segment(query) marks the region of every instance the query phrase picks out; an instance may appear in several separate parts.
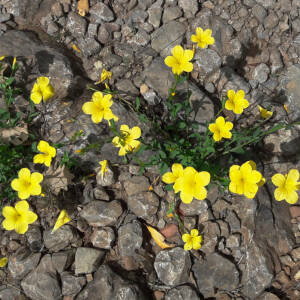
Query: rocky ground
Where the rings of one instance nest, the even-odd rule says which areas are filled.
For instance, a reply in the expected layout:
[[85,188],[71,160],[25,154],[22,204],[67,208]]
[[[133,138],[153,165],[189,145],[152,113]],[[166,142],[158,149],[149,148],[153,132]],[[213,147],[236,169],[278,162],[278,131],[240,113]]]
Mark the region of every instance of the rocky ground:
[[[250,118],[256,115],[256,105],[271,106],[275,112],[274,120],[300,120],[300,0],[119,0],[89,1],[89,11],[84,17],[77,14],[77,0],[0,0],[0,55],[16,56],[19,66],[16,78],[25,91],[24,97],[19,96],[16,104],[22,112],[28,108],[26,101],[36,77],[41,75],[50,77],[56,92],[55,98],[45,107],[40,106],[41,114],[35,120],[41,136],[47,141],[68,143],[75,132],[81,129],[86,133],[75,142],[59,150],[57,156],[62,156],[64,150],[74,154],[81,165],[82,174],[93,173],[100,159],[109,159],[113,164],[112,171],[114,175],[106,182],[94,176],[87,176],[78,183],[67,170],[62,171],[67,179],[59,191],[57,182],[51,182],[52,189],[43,197],[34,197],[29,201],[39,218],[23,236],[0,229],[0,254],[9,258],[8,266],[0,271],[0,299],[68,300],[73,299],[131,300],[152,299],[194,300],[199,299],[257,299],[261,300],[300,299],[300,206],[275,201],[272,195],[275,187],[267,183],[253,200],[221,193],[215,188],[211,189],[206,201],[193,201],[190,205],[180,204],[180,210],[186,229],[199,228],[203,235],[203,245],[200,251],[184,251],[176,220],[166,215],[174,194],[164,191],[163,184],[156,180],[158,173],[153,167],[140,176],[136,165],[122,165],[116,149],[109,144],[104,144],[100,153],[92,150],[81,156],[75,151],[108,135],[106,126],[93,124],[81,109],[82,104],[90,99],[91,93],[85,86],[99,80],[100,71],[104,67],[112,72],[111,87],[123,94],[122,101],[115,102],[113,109],[121,124],[141,125],[143,132],[147,131],[129,105],[140,94],[143,106],[153,113],[159,112],[172,82],[172,74],[162,61],[176,43],[191,49],[190,37],[197,27],[212,28],[215,44],[204,50],[196,50],[193,70],[189,84],[192,91],[192,104],[206,103],[194,114],[199,123],[212,119],[216,109],[214,103],[229,89],[243,89],[252,106],[245,115]],[[299,156],[300,148],[299,127],[291,130],[283,130],[266,138],[262,152],[254,155],[265,176],[269,177],[276,172],[284,173],[291,168],[300,169]],[[144,224],[149,224],[161,230],[173,229],[166,239],[177,246],[163,251],[155,244]],[[50,234],[61,208],[66,208],[73,221]]]

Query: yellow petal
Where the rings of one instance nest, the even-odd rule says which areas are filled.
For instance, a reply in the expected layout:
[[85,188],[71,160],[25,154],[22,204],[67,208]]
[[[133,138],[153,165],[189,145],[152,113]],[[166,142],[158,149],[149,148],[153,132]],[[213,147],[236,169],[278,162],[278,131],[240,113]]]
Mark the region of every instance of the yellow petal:
[[194,53],[192,50],[185,50],[184,53],[184,58],[188,60],[189,61],[193,59]]
[[48,85],[49,85],[50,81],[48,77],[40,77],[36,79],[38,80],[37,81],[38,85],[42,86],[43,87],[44,87]]
[[235,96],[237,100],[238,99],[239,100],[244,99],[245,95],[245,92],[242,90],[238,90]]
[[208,129],[213,133],[216,133],[214,132],[218,129],[217,128],[216,124],[213,123],[209,125]]
[[180,193],[180,197],[182,201],[182,202],[187,204],[191,203],[193,199],[193,195],[188,194],[183,192]]
[[30,95],[30,97],[33,103],[38,104],[41,102],[42,98],[42,93],[40,92],[32,92]]
[[27,201],[20,201],[16,203],[15,207],[16,211],[20,214],[24,214],[23,213],[28,211],[29,207],[29,205]]
[[24,218],[19,218],[15,224],[15,231],[19,234],[23,234],[27,232],[28,228],[28,223],[27,223],[22,219]]
[[233,110],[234,109],[234,105],[232,101],[233,100],[227,100],[225,103],[225,108],[228,110]]
[[31,174],[29,169],[27,168],[22,168],[18,173],[19,178],[23,180],[30,181]]
[[92,114],[92,118],[91,116],[92,121],[96,124],[100,123],[103,119],[104,113],[102,112],[98,112],[100,113],[96,113]]
[[204,187],[200,186],[200,188],[198,185],[194,192],[194,197],[198,200],[204,200],[207,196],[207,191]]
[[49,86],[42,87],[43,100],[44,102],[48,100],[52,97],[54,96],[55,92],[54,93],[54,89],[51,85],[47,85]]
[[177,178],[172,174],[174,173],[168,172],[166,173],[162,176],[162,180],[164,183],[169,184],[174,183]]
[[175,59],[178,59],[176,60],[181,61],[184,54],[184,50],[183,49],[180,45],[176,45],[172,50],[172,53]]
[[2,257],[4,258],[0,258],[0,268],[1,268],[5,267],[8,261],[8,258],[6,257]]
[[186,242],[184,246],[184,250],[188,251],[191,250],[192,250],[193,246],[192,241],[191,241],[187,243]]
[[291,181],[296,182],[299,180],[299,173],[297,169],[291,169],[288,174],[287,179],[287,180]]
[[280,186],[279,188],[275,189],[274,194],[275,200],[280,201],[284,200],[286,196],[286,192],[284,188],[283,190]]
[[203,33],[203,29],[201,27],[197,27],[196,30],[196,34],[198,37]]
[[185,234],[182,235],[182,239],[184,242],[188,242],[191,238],[190,234],[185,233]]
[[94,103],[92,102],[87,102],[83,104],[82,109],[85,114],[93,114],[95,112],[96,108]]
[[168,244],[164,242],[165,239],[163,235],[160,233],[154,228],[150,226],[146,226],[152,237],[155,242],[160,248],[164,249],[168,248],[172,248],[176,245],[172,244]]
[[32,224],[33,223],[37,220],[38,216],[33,212],[31,211],[27,211],[26,216],[26,220],[28,224]]
[[18,197],[23,200],[29,198],[30,196],[30,192],[28,190],[22,191],[23,190],[19,191],[18,192]]
[[177,65],[177,63],[176,59],[172,56],[167,56],[164,61],[165,63],[168,67],[173,67],[176,63]]
[[225,126],[225,119],[221,116],[216,119],[216,124],[218,127],[222,127]]
[[192,72],[193,68],[193,64],[189,62],[188,62],[184,64],[184,68],[183,68],[185,72]]
[[14,208],[10,206],[5,206],[2,211],[3,216],[6,218],[13,219],[17,217],[18,215],[18,214],[15,208]]
[[191,236],[194,237],[198,236],[199,233],[197,229],[192,229],[190,233]]
[[286,202],[290,204],[295,204],[298,200],[298,194],[294,191],[289,192],[286,196]]
[[179,177],[183,176],[183,166],[181,164],[175,163],[174,163],[171,168],[172,168],[172,170],[173,174],[177,177]]
[[38,151],[43,152],[43,153],[48,152],[49,145],[48,142],[41,140],[38,145],[37,147]]
[[62,226],[67,223],[71,220],[66,211],[66,210],[63,209],[60,213],[54,227],[52,231],[52,233],[54,232]]
[[175,183],[173,187],[175,193],[179,193],[178,192],[183,190],[184,180],[184,179],[185,178],[182,177],[178,178],[175,182]]
[[31,174],[31,183],[34,184],[38,184],[43,181],[43,175],[41,173],[35,172]]
[[11,182],[11,186],[13,190],[18,191],[19,191],[21,187],[20,181],[19,179],[15,179]]
[[195,180],[199,185],[204,186],[208,185],[210,181],[210,173],[206,172],[207,171],[204,171],[200,172],[196,174],[195,175]]
[[34,156],[33,160],[34,164],[43,164],[45,161],[45,155],[43,154],[38,154]]
[[9,219],[5,219],[2,223],[3,228],[6,230],[14,230],[15,226],[15,219],[7,218]]
[[137,139],[140,138],[141,134],[141,129],[138,127],[136,126],[132,128],[130,134],[133,139]]
[[227,94],[228,99],[233,100],[235,96],[235,91],[233,90],[229,90],[228,89]]
[[30,189],[30,194],[32,195],[36,195],[34,196],[39,195],[41,194],[41,187],[40,185],[36,183],[34,185],[32,182]]
[[274,175],[273,175],[271,179],[273,184],[276,186],[281,187],[283,184],[284,186],[285,180],[285,179],[284,175],[283,175],[279,173]]

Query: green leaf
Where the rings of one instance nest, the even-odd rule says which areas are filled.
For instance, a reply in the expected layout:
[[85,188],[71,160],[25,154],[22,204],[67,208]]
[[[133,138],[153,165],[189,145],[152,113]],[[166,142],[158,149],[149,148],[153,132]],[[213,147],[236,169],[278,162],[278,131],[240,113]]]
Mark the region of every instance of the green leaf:
[[145,114],[140,114],[139,117],[140,121],[144,123],[148,122],[147,121],[147,118]]
[[173,184],[169,184],[164,187],[164,188],[166,191],[170,191],[173,190]]
[[136,99],[136,108],[135,106],[136,111],[138,111],[140,106],[140,102],[141,104],[140,99],[138,96]]
[[185,122],[180,122],[178,125],[179,128],[182,129],[186,128],[186,126],[187,126]]
[[8,86],[12,84],[15,79],[14,77],[9,77],[5,82],[6,86]]
[[245,154],[246,151],[241,147],[237,147],[237,148],[232,149],[231,152],[239,154]]
[[260,127],[256,129],[253,133],[253,137],[255,137],[259,136],[261,132],[261,128]]
[[158,151],[161,158],[163,159],[167,158],[167,156],[165,152],[161,150]]

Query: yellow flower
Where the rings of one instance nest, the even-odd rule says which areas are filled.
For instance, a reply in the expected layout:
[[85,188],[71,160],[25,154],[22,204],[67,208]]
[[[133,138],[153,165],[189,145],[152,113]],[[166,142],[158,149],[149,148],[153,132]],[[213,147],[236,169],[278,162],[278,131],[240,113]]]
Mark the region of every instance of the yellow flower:
[[114,102],[111,100],[112,96],[113,95],[104,95],[100,92],[95,92],[92,96],[92,101],[90,102],[86,102],[82,107],[82,109],[85,114],[89,114],[93,116],[91,118],[94,123],[99,123],[104,119],[108,121],[108,122],[112,119],[114,119],[114,121],[118,121],[118,117],[113,114],[110,108]]
[[202,237],[199,233],[197,229],[192,229],[190,232],[190,234],[184,234],[182,235],[182,239],[185,243],[184,248],[186,251],[194,249],[195,250],[199,250],[201,247]]
[[[180,164],[176,163],[172,165],[172,172],[168,172],[163,175],[162,177],[162,181],[168,184],[170,184],[174,183],[180,178],[183,176],[183,166]],[[179,192],[180,191],[175,191],[175,193]]]
[[259,105],[258,106],[260,113],[260,114],[263,119],[267,119],[271,117],[273,114],[273,112],[271,111],[269,111],[265,109]]
[[209,125],[209,130],[213,133],[213,137],[216,142],[220,141],[222,138],[226,138],[229,139],[232,137],[232,133],[230,131],[233,127],[233,123],[229,122],[225,122],[225,119],[222,117],[218,117],[216,120],[216,122]]
[[0,258],[0,268],[1,268],[5,267],[8,261],[8,258],[6,257],[2,257],[4,258]]
[[209,45],[215,44],[214,43],[215,41],[213,37],[211,37],[212,31],[211,29],[206,29],[204,32],[203,29],[201,27],[197,27],[196,30],[196,35],[192,35],[191,37],[191,41],[198,44],[196,45],[201,48],[205,48]]
[[231,166],[229,173],[230,178],[231,182],[230,181],[229,188],[230,192],[245,196],[250,199],[254,198],[258,190],[258,185],[262,179],[262,177],[261,173],[252,168],[251,163],[252,162],[248,161],[247,162],[240,166],[236,165]]
[[6,56],[0,56],[0,61],[2,61],[5,57]]
[[130,152],[135,151],[137,151],[140,145],[140,141],[137,141],[138,137],[139,139],[141,135],[141,130],[140,128],[136,126],[131,129],[126,125],[121,125],[120,129],[121,133],[121,134],[120,138],[119,136],[114,137],[112,141],[113,145],[120,148],[119,152],[119,156],[123,156]]
[[56,222],[52,231],[52,233],[53,233],[62,226],[67,223],[71,220],[67,213],[65,209],[63,209],[60,213]]
[[244,98],[245,94],[243,90],[240,90],[235,93],[235,91],[233,90],[229,90],[227,93],[228,99],[225,104],[225,108],[228,110],[234,110],[232,111],[236,114],[241,114],[245,108],[246,108],[249,106],[249,102],[245,99]]
[[48,168],[50,165],[53,157],[54,158],[56,155],[56,149],[48,144],[48,142],[41,140],[38,145],[37,148],[42,154],[38,154],[34,156],[33,162],[36,164],[45,164]]
[[192,167],[188,167],[183,170],[183,176],[178,178],[175,183],[173,187],[175,192],[176,193],[180,191],[180,197],[183,203],[191,203],[194,197],[198,200],[204,200],[207,195],[207,191],[205,187],[209,184],[210,180],[210,175],[207,171],[198,172]]
[[44,103],[46,101],[49,99],[54,96],[54,89],[52,85],[51,86],[50,81],[48,77],[39,77],[33,87],[31,93],[30,97],[32,101],[36,104],[39,104],[42,99]]
[[10,206],[5,206],[2,211],[3,217],[4,215],[5,219],[2,223],[3,228],[7,230],[14,230],[18,233],[20,234],[24,234],[28,229],[28,225],[35,222],[38,218],[36,214],[33,212],[29,210],[29,205],[27,201],[23,200],[16,203],[15,208]]
[[285,200],[290,204],[295,204],[298,200],[298,195],[296,191],[299,190],[300,185],[299,178],[299,174],[298,170],[294,169],[291,169],[288,174],[283,175],[279,173],[272,176],[272,183],[277,187],[274,192],[274,196],[277,201],[280,201]]
[[174,56],[167,56],[165,59],[165,63],[167,66],[172,68],[172,72],[175,74],[179,75],[183,72],[191,72],[193,69],[193,64],[189,61],[193,59],[193,51],[191,50],[184,50],[180,45],[176,45],[172,50],[172,55]]
[[102,178],[103,178],[105,173],[108,171],[107,166],[108,162],[107,160],[103,160],[98,163],[102,166],[101,167],[100,173]]
[[13,61],[12,68],[14,68],[16,64],[16,57],[14,57]]
[[103,82],[107,79],[110,80],[112,75],[112,73],[105,69],[103,69],[101,73],[101,75],[100,80],[95,83],[95,84],[99,84]]
[[[250,165],[252,168],[252,170],[256,170],[256,163],[253,161],[251,160],[244,163],[246,163],[250,164]],[[266,181],[266,179],[262,176],[261,180],[259,181],[257,185],[259,186],[257,187],[260,187],[264,185]]]
[[26,199],[30,197],[30,195],[40,195],[41,193],[41,188],[40,183],[43,179],[43,175],[41,173],[35,172],[31,174],[30,170],[27,168],[22,168],[18,173],[18,178],[14,179],[11,183],[11,186],[13,190],[18,191],[18,197],[21,199]]

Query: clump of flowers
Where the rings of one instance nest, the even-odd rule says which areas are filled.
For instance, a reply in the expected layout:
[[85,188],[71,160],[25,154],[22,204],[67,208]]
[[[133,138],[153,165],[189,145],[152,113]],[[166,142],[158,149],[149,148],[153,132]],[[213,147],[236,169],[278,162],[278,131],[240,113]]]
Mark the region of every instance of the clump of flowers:
[[180,197],[183,203],[191,203],[194,197],[198,200],[204,200],[207,195],[207,191],[205,187],[209,184],[210,180],[210,175],[207,171],[198,172],[192,167],[188,167],[183,170],[183,176],[178,178],[173,186],[175,193],[180,192]]
[[117,121],[118,117],[111,112],[111,107],[113,103],[112,99],[112,95],[105,95],[103,96],[102,92],[99,91],[92,94],[92,101],[87,102],[83,104],[82,109],[85,114],[90,114],[91,118],[94,123],[99,123],[104,119],[108,121],[112,120]]
[[215,40],[214,39],[211,35],[212,35],[212,30],[210,29],[203,30],[201,27],[197,27],[196,30],[196,34],[191,36],[191,41],[198,44],[197,45],[197,46],[204,49],[205,48],[209,45],[210,45],[214,44]]
[[3,207],[2,213],[5,218],[6,219],[2,222],[2,226],[7,230],[15,230],[18,234],[22,234],[26,233],[28,229],[28,225],[33,223],[38,219],[37,215],[33,212],[29,210],[29,205],[27,201],[23,200],[16,203],[15,207],[7,206]]
[[22,168],[18,173],[18,178],[14,179],[11,183],[11,185],[12,189],[18,192],[18,197],[21,199],[26,199],[30,197],[32,195],[40,195],[41,193],[41,187],[40,183],[41,183],[43,179],[43,175],[41,173],[35,172],[31,174],[30,170],[27,168]]
[[56,155],[56,149],[48,144],[48,142],[41,140],[37,146],[37,148],[41,153],[34,156],[33,161],[36,164],[44,164],[48,167],[50,167],[50,165],[53,157],[54,158]]
[[141,142],[137,140],[141,135],[141,129],[137,126],[136,126],[131,129],[126,125],[121,125],[120,128],[120,136],[118,136],[114,137],[112,141],[113,145],[120,148],[119,152],[119,156],[123,156],[131,152],[137,151],[141,143]]
[[167,56],[165,59],[165,63],[167,66],[172,68],[172,72],[175,74],[179,75],[183,72],[191,72],[193,69],[193,65],[190,61],[193,59],[194,53],[192,50],[184,50],[180,45],[176,45],[172,50],[172,56]]
[[48,77],[39,77],[34,85],[31,92],[30,97],[32,101],[36,104],[39,104],[43,99],[43,102],[45,102],[54,96],[55,92],[53,87],[50,83],[50,81]]
[[275,200],[280,201],[285,200],[290,204],[295,204],[298,200],[298,195],[296,191],[298,191],[300,187],[299,174],[298,170],[294,169],[291,169],[288,174],[283,175],[283,174],[278,173],[273,176],[272,177],[272,183],[277,187],[274,192],[274,194]]
[[215,123],[210,124],[208,128],[213,134],[213,139],[217,142],[221,140],[223,138],[229,139],[232,137],[232,133],[230,131],[233,127],[233,123],[229,122],[225,122],[225,119],[221,116],[217,118]]
[[240,166],[234,165],[230,167],[229,176],[231,181],[229,185],[229,190],[234,193],[241,195],[245,195],[247,198],[252,199],[254,198],[258,190],[259,184],[262,179],[261,173],[252,168],[251,163],[248,161]]
[[190,234],[186,233],[182,235],[182,239],[185,243],[184,246],[184,250],[186,250],[186,251],[194,249],[195,250],[199,250],[201,247],[202,237],[199,233],[197,229],[192,229],[190,232]]
[[243,110],[249,106],[249,102],[245,99],[244,100],[245,94],[243,90],[240,90],[236,92],[233,90],[228,90],[227,95],[228,99],[225,104],[225,108],[228,110],[232,110],[235,114],[239,114],[243,113]]
[[266,119],[270,118],[273,114],[273,112],[272,111],[268,111],[268,110],[264,108],[259,105],[258,104],[258,108],[260,112],[260,116],[264,119]]
[[64,208],[60,213],[56,222],[52,231],[53,234],[56,230],[57,230],[62,226],[67,223],[70,222],[71,218],[68,215],[66,210]]

